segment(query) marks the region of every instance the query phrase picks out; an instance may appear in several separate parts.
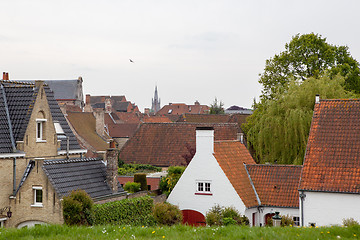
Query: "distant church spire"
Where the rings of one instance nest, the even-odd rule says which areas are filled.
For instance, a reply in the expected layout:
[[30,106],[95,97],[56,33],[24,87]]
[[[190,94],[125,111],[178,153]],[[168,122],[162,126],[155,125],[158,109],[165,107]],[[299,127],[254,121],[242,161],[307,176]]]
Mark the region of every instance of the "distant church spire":
[[152,100],[152,103],[151,112],[156,113],[160,110],[160,98],[159,100],[158,95],[157,86],[155,86],[155,90],[154,97]]

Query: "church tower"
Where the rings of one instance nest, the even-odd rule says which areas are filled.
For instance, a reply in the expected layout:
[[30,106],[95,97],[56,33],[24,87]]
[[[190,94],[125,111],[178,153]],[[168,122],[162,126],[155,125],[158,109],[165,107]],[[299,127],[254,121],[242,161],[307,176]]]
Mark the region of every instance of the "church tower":
[[159,100],[158,95],[157,86],[155,86],[155,90],[154,97],[152,100],[152,104],[151,111],[153,113],[157,113],[160,109],[160,98]]

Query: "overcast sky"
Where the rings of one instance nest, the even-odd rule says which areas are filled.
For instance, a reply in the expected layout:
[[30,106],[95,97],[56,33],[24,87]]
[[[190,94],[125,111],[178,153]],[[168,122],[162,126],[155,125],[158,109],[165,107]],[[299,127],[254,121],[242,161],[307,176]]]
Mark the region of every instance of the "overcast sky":
[[2,0],[0,4],[0,72],[9,72],[10,79],[43,79],[47,80],[64,79],[75,79],[79,76],[83,77],[84,92],[93,95],[125,95],[128,100],[136,103],[141,111],[146,107],[150,108],[155,86],[157,84],[162,106],[171,102],[192,104],[197,100],[202,104],[210,105],[216,96],[227,107],[235,105],[251,108],[254,96],[257,100],[261,92],[261,87],[258,82],[258,76],[263,70],[267,59],[284,50],[284,46],[294,35],[314,32],[326,37],[329,43],[337,45],[347,45],[353,57],[360,61],[360,1],[306,1],[264,1],[218,0],[65,0],[58,1],[45,0]]

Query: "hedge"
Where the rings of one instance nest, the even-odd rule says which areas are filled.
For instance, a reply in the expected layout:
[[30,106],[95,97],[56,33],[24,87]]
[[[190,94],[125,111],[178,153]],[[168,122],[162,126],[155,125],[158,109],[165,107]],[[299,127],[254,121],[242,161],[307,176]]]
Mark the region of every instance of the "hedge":
[[148,226],[155,225],[155,220],[152,213],[153,205],[153,199],[148,196],[143,197],[130,199],[125,199],[120,201],[110,202],[102,204],[95,204],[93,209],[94,211],[94,224],[97,225],[113,224],[114,225],[127,225],[138,226],[143,225]]

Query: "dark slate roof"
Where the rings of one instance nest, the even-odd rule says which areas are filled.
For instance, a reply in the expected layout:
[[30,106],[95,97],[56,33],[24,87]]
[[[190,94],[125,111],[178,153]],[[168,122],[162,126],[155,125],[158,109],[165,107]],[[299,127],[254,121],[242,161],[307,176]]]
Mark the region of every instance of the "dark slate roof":
[[[38,91],[35,87],[33,83],[29,82],[1,81],[3,88],[0,92],[0,137],[1,141],[0,146],[0,153],[9,153],[13,152],[11,141],[11,132],[13,135],[14,141],[23,141],[24,137]],[[69,146],[70,150],[74,150],[81,149],[77,141],[55,99],[53,91],[45,84],[44,87],[52,117],[54,121],[58,121],[63,129],[65,134],[69,137]],[[66,150],[66,140],[62,138],[61,145],[61,150]],[[6,110],[8,110],[10,121],[8,121]]]
[[127,112],[127,111],[129,104],[132,104],[129,102],[114,102],[113,107],[116,111],[121,112]]
[[[48,86],[44,86],[45,91],[50,109],[52,115],[53,121],[58,121],[60,124],[66,136],[69,137],[69,148],[70,150],[81,149],[81,148],[78,143],[76,138],[69,126],[64,116],[59,107],[57,102],[54,97],[54,93]],[[61,140],[61,150],[66,150],[67,145],[66,140],[62,139]]]
[[[45,160],[43,164],[43,168],[50,181],[54,187],[57,193],[62,197],[67,195],[73,190],[81,189],[85,191],[93,198],[104,196],[111,195],[113,194],[109,186],[106,182],[106,168],[102,161],[96,159],[90,158],[85,159],[56,160]],[[118,193],[125,193],[122,187],[118,185],[119,188]]]
[[45,81],[54,92],[54,95],[55,99],[76,99],[78,98],[77,93],[78,79],[74,80],[47,80]]
[[105,103],[94,103],[96,104],[92,104],[92,108],[100,108],[104,109],[105,107]]
[[0,139],[1,137],[0,146],[0,152],[3,153],[11,153],[13,150],[13,144],[11,138],[10,132],[9,121],[7,116],[4,97],[5,97],[3,86],[1,86],[0,95]]

